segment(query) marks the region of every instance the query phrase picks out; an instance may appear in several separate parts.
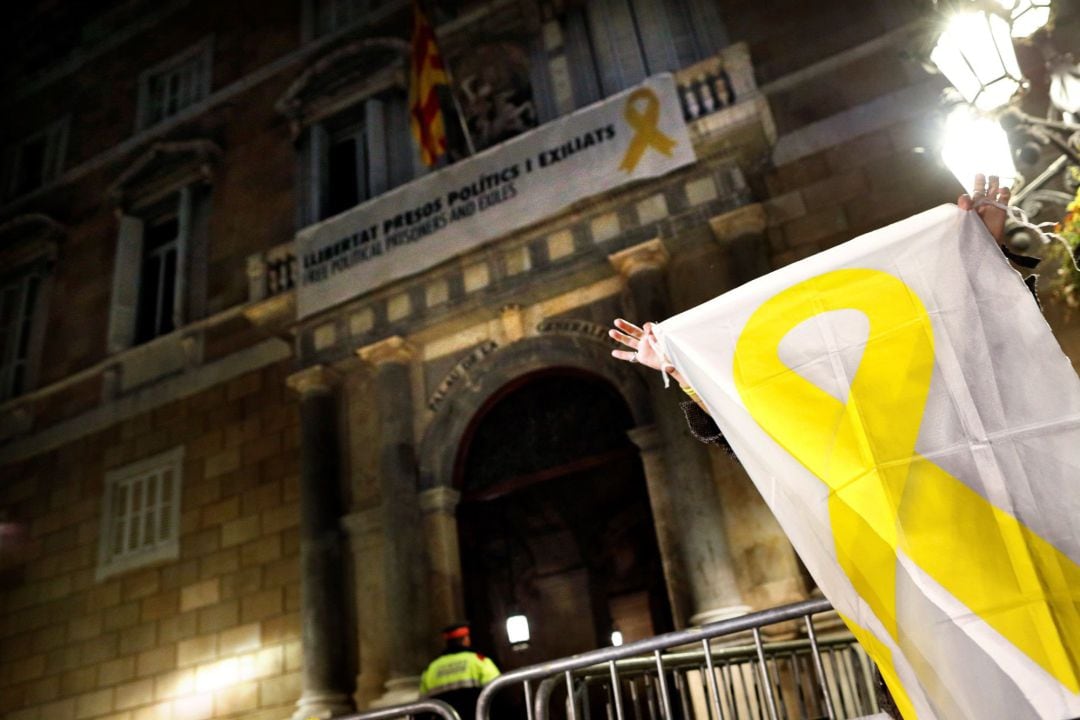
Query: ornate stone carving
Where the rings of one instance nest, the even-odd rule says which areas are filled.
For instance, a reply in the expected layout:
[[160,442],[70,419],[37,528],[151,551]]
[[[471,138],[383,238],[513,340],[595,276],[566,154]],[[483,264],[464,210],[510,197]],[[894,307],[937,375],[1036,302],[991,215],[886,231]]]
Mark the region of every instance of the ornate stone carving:
[[408,363],[415,355],[415,348],[400,336],[392,336],[361,348],[355,352],[363,361],[377,366],[386,363]]
[[668,251],[660,239],[655,239],[631,247],[608,256],[609,261],[618,273],[626,278],[642,270],[653,269],[661,269],[665,267],[670,258]]
[[728,242],[732,240],[750,235],[761,235],[765,233],[767,226],[767,217],[763,206],[759,202],[741,207],[726,213],[710,218],[709,223],[715,238],[718,242]]
[[340,381],[340,375],[328,366],[320,365],[315,365],[294,373],[286,378],[286,385],[302,396],[314,392],[327,392]]

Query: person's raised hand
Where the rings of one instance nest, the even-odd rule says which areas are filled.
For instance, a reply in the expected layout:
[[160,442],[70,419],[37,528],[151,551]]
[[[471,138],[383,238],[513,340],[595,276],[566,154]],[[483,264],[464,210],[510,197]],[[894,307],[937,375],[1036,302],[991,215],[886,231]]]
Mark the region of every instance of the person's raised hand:
[[964,194],[959,197],[957,204],[962,210],[975,210],[990,233],[999,244],[1004,242],[1005,223],[1008,216],[1006,211],[989,204],[978,205],[980,200],[986,199],[1007,206],[1011,196],[1011,190],[1007,187],[1001,187],[997,176],[990,175],[987,187],[987,178],[981,174],[976,174],[972,194]]
[[650,343],[645,342],[647,332],[651,332],[651,323],[645,323],[643,328],[618,317],[614,322],[614,328],[609,330],[609,336],[625,347],[611,351],[612,355],[618,359],[633,363],[639,363],[655,370],[660,370],[665,360],[658,354]]
[[612,355],[616,358],[627,362],[638,363],[655,370],[668,372],[680,385],[685,385],[681,377],[669,360],[658,351],[658,346],[653,330],[653,323],[646,323],[640,327],[623,319],[619,318],[614,320],[614,328],[609,330],[609,336],[621,344],[623,348],[613,350]]

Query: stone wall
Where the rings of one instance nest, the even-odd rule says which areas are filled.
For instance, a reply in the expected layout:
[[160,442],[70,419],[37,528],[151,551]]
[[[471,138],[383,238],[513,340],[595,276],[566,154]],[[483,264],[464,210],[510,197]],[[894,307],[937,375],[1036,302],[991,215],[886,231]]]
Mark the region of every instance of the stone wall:
[[[18,544],[6,543],[0,571],[0,714],[11,720],[30,720],[242,717],[280,720],[289,715],[299,694],[298,459],[298,414],[284,386],[287,364],[279,363],[167,405],[5,470],[0,501]],[[177,446],[184,446],[179,559],[95,581],[104,476],[108,470]]]

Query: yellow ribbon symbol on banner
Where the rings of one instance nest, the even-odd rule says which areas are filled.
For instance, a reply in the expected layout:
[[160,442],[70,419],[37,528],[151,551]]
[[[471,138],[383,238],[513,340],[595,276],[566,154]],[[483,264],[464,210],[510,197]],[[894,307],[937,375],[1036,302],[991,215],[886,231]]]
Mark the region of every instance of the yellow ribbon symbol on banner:
[[[790,287],[765,302],[753,313],[737,341],[734,359],[734,381],[744,404],[762,429],[829,487],[828,510],[838,561],[857,591],[892,636],[897,640],[896,593],[897,551],[902,552],[960,602],[1073,693],[1080,691],[1080,566],[1003,509],[997,507],[915,450],[935,360],[932,326],[927,311],[913,291],[895,276],[872,269],[847,269],[826,273]],[[785,366],[777,353],[781,339],[800,323],[824,312],[849,309],[862,312],[870,322],[868,340],[844,404]],[[898,682],[885,646],[879,642],[875,656],[892,688]]]
[[[628,173],[633,172],[646,151],[650,146],[664,155],[670,157],[677,142],[658,129],[660,102],[654,91],[648,88],[641,88],[630,94],[624,109],[624,117],[635,133],[619,167]],[[637,103],[643,99],[645,102],[644,112],[638,110]]]

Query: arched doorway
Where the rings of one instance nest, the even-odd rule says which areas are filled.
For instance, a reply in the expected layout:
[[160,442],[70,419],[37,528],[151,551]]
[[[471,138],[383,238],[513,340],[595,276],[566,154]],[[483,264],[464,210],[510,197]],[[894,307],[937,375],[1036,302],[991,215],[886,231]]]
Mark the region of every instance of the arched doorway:
[[[455,466],[455,486],[463,493],[458,515],[465,604],[477,647],[493,654],[505,670],[610,644],[613,629],[628,641],[671,629],[671,616],[639,452],[625,434],[634,424],[629,408],[616,390],[602,377],[576,369],[557,367],[525,375],[497,390],[476,414],[462,440]],[[531,639],[527,647],[512,648],[506,636],[505,619],[518,611],[529,619]]]

